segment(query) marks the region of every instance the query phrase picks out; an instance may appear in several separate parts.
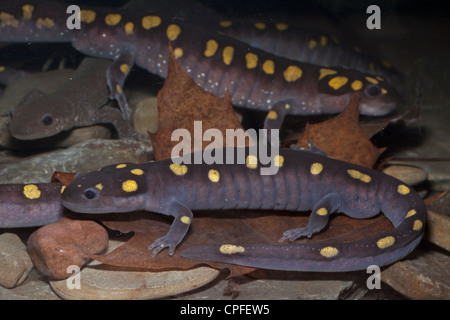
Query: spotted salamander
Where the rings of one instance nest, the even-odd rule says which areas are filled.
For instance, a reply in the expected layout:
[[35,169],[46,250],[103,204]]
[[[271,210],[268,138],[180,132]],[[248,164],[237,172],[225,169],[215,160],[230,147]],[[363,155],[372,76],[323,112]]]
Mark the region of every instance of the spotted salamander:
[[107,73],[107,82],[112,96],[119,102],[125,118],[129,118],[128,105],[123,90],[123,84],[134,63],[143,68],[162,77],[167,76],[168,46],[169,41],[180,64],[201,88],[221,97],[229,90],[234,105],[264,111],[271,110],[270,119],[282,119],[286,114],[303,115],[337,113],[343,110],[355,92],[360,92],[360,113],[371,116],[384,115],[394,110],[398,99],[398,94],[391,84],[382,77],[362,73],[355,70],[336,67],[323,67],[280,57],[250,46],[238,40],[202,26],[165,17],[164,12],[150,12],[128,8],[82,8],[80,13],[81,29],[69,29],[66,24],[70,15],[66,13],[67,5],[57,2],[31,0],[23,2],[7,0],[0,3],[0,41],[19,42],[69,42],[77,49],[85,54],[114,60]]
[[56,221],[63,216],[66,209],[62,206],[60,201],[61,193],[64,187],[61,183],[41,183],[37,184],[0,184],[0,228],[15,228],[40,226],[52,223]]
[[[223,244],[190,248],[182,252],[183,257],[224,262],[260,268],[306,271],[343,271],[363,269],[372,264],[385,265],[403,258],[417,246],[422,237],[426,221],[426,207],[417,193],[402,182],[377,171],[329,158],[310,151],[282,150],[267,163],[246,148],[243,155],[236,149],[225,149],[222,155],[223,164],[194,164],[195,154],[189,158],[191,164],[176,164],[170,159],[142,164],[124,163],[107,166],[98,171],[78,175],[62,194],[62,204],[72,211],[91,214],[145,210],[173,216],[174,220],[168,233],[150,245],[154,256],[168,246],[170,256],[187,233],[193,218],[193,210],[263,209],[297,211],[312,210],[307,226],[286,231],[281,239],[293,241],[302,236],[310,236],[326,228],[331,214],[341,212],[355,219],[370,218],[382,212],[396,228],[376,237],[345,243],[280,244],[263,245]],[[262,168],[275,168],[274,175],[261,175]]]

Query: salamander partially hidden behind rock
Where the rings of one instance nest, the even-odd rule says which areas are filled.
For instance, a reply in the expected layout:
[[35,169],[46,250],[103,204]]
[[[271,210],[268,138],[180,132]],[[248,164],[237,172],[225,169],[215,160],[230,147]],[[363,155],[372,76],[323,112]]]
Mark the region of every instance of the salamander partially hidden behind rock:
[[46,95],[38,90],[33,90],[24,98],[23,102],[13,109],[9,126],[12,135],[18,139],[29,140],[45,138],[76,127],[88,126],[101,123],[112,123],[121,138],[136,138],[137,134],[132,127],[129,121],[123,119],[119,109],[107,106],[106,105],[109,100],[109,93],[104,75],[112,61],[94,58],[85,58],[77,69],[58,90]]

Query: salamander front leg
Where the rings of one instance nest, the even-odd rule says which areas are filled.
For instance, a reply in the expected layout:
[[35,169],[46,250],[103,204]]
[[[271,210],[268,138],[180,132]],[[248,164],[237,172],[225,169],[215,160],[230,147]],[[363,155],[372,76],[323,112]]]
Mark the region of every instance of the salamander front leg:
[[267,129],[270,133],[270,130],[275,129],[280,129],[284,120],[285,116],[288,112],[290,105],[287,101],[281,101],[274,104],[271,109],[267,114],[265,119],[264,128],[265,129]]
[[279,243],[289,238],[290,241],[294,241],[303,236],[307,236],[309,239],[313,234],[318,232],[325,228],[328,223],[331,213],[335,212],[339,209],[340,205],[340,197],[336,194],[332,193],[327,195],[314,205],[307,226],[304,228],[299,228],[288,230],[283,233],[283,237],[279,239]]
[[123,91],[123,87],[126,79],[134,63],[135,59],[135,54],[130,51],[124,51],[118,56],[110,66],[107,71],[107,83],[110,90],[110,98],[115,99],[118,103],[123,115],[124,120],[130,120],[130,111],[128,103],[125,95]]
[[149,250],[154,248],[152,255],[154,257],[162,250],[167,247],[169,247],[169,255],[173,255],[177,245],[182,241],[188,230],[192,220],[193,214],[191,210],[187,207],[180,203],[181,202],[176,201],[170,208],[171,215],[175,217],[168,234],[158,239],[152,244],[148,248]]

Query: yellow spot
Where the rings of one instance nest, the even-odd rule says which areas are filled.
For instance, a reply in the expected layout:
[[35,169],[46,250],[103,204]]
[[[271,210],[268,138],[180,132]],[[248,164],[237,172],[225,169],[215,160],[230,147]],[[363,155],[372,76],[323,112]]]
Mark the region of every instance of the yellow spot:
[[377,241],[377,245],[380,249],[384,249],[391,246],[395,243],[395,238],[392,236],[387,236],[387,237],[380,239]]
[[310,50],[311,48],[311,50],[314,49],[317,45],[317,41],[313,39],[312,38],[309,42],[308,46]]
[[338,255],[339,252],[337,248],[329,246],[327,247],[325,247],[320,250],[320,254],[325,257],[330,258],[335,256]]
[[299,79],[302,75],[302,69],[296,66],[290,66],[284,71],[283,75],[286,81],[289,82],[293,82]]
[[126,34],[129,35],[133,34],[134,32],[134,23],[130,22],[127,22],[125,25],[124,29]]
[[116,90],[118,94],[122,94],[123,92],[123,91],[120,85],[118,84],[116,84]]
[[241,246],[238,246],[229,244],[225,244],[220,246],[219,251],[223,254],[230,254],[243,253],[245,250],[245,248]]
[[182,216],[181,219],[180,219],[182,223],[186,224],[190,224],[191,220],[188,216]]
[[161,18],[158,16],[146,16],[142,18],[142,27],[147,30],[157,27],[161,24]]
[[311,174],[316,175],[317,175],[321,173],[323,169],[323,165],[320,163],[313,163],[311,166],[310,170]]
[[266,28],[266,24],[262,22],[258,22],[254,24],[254,27],[260,30],[264,30]]
[[172,25],[169,25],[166,31],[166,34],[169,40],[173,41],[176,40],[181,32],[181,28],[179,26],[175,24],[170,24]]
[[328,214],[328,210],[325,208],[321,208],[317,210],[316,213],[321,216],[324,216]]
[[415,220],[413,225],[413,229],[414,231],[418,231],[422,229],[423,225],[422,221],[418,220]]
[[372,77],[368,76],[366,76],[365,79],[369,82],[373,84],[378,84],[379,82],[378,80]]
[[0,27],[6,27],[8,26],[17,27],[19,23],[19,20],[15,19],[13,15],[3,12],[1,12],[0,15]]
[[356,91],[360,90],[363,86],[363,85],[362,81],[358,80],[354,80],[351,84],[351,88],[355,91]]
[[3,72],[6,68],[4,66],[0,66],[0,72]]
[[210,57],[214,55],[217,51],[218,47],[218,42],[212,39],[211,39],[209,40],[208,40],[206,44],[206,48],[204,52],[204,54],[206,57]]
[[214,169],[210,169],[208,173],[208,177],[211,181],[216,183],[217,182],[220,180],[220,175],[218,171]]
[[258,161],[256,156],[252,155],[248,155],[246,158],[246,166],[251,169],[253,169],[257,168],[258,164]]
[[390,68],[392,67],[391,63],[390,63],[387,61],[383,59],[384,60],[381,60],[382,65],[386,67],[386,68]]
[[285,23],[277,23],[275,27],[276,27],[276,29],[280,31],[284,31],[284,30],[288,29],[288,25]]
[[232,25],[232,21],[228,20],[222,20],[224,21],[220,21],[219,24],[222,27],[230,27]]
[[285,107],[286,110],[288,110],[292,107],[291,106],[290,104],[286,104]]
[[266,117],[267,119],[274,120],[278,118],[278,115],[276,111],[272,110],[270,111],[269,111]]
[[382,94],[387,94],[388,91],[384,88],[381,89]]
[[416,214],[418,212],[414,209],[413,209],[409,211],[408,211],[405,218],[408,218]]
[[119,164],[115,167],[118,169],[124,168],[128,165],[124,164]]
[[140,169],[136,168],[136,169],[131,170],[131,173],[135,175],[143,175],[144,173],[144,171]]
[[371,177],[368,175],[364,174],[357,170],[351,169],[350,169],[346,171],[348,172],[348,173],[352,178],[360,180],[363,182],[368,183],[371,181]]
[[403,185],[399,185],[397,190],[398,192],[399,193],[403,195],[406,195],[410,193],[410,189],[407,186]]
[[175,48],[174,51],[174,55],[176,59],[177,59],[183,56],[183,49],[181,48]]
[[320,72],[319,79],[320,80],[328,75],[332,75],[337,73],[337,71],[335,70],[325,68],[322,68],[318,71]]
[[384,81],[384,79],[382,77],[378,76],[376,76],[376,79],[380,81]]
[[258,60],[258,56],[255,54],[248,52],[245,56],[246,63],[246,67],[249,69],[252,69],[256,67],[257,65]]
[[129,66],[126,64],[121,64],[120,67],[121,72],[126,75],[128,74],[129,70]]
[[24,195],[29,199],[36,199],[40,197],[41,196],[41,192],[36,185],[32,184],[27,184],[29,185],[25,185],[23,191]]
[[324,46],[327,44],[327,37],[325,36],[321,36],[320,39],[320,43],[323,47]]
[[369,66],[369,70],[374,71],[375,70],[375,66],[373,62],[370,62],[368,66]]
[[333,78],[328,82],[329,86],[336,90],[337,90],[341,88],[348,82],[348,78],[343,76],[337,76]]
[[274,61],[269,59],[264,62],[262,66],[263,70],[266,74],[274,74],[275,70]]
[[36,26],[38,29],[42,29],[44,27],[48,29],[53,27],[55,24],[55,22],[50,18],[47,17],[43,19],[42,18],[38,18],[36,22]]
[[138,188],[137,182],[133,180],[126,180],[126,181],[122,183],[122,189],[127,192],[133,192],[137,190]]
[[230,65],[233,59],[234,53],[234,47],[230,46],[226,46],[223,50],[222,54],[223,58],[223,62],[227,65]]
[[103,186],[100,182],[99,184],[95,185],[96,188],[100,190],[104,189],[103,188]]
[[284,163],[284,157],[281,155],[276,155],[274,158],[274,166],[278,167],[282,167]]
[[96,16],[96,12],[91,10],[80,10],[80,21],[83,22],[87,23],[87,24],[91,23],[95,20]]
[[188,170],[187,166],[185,165],[175,164],[173,162],[170,166],[170,170],[175,173],[175,174],[180,176],[186,174]]
[[23,14],[23,19],[26,20],[30,20],[32,17],[32,13],[34,9],[34,6],[32,5],[26,4],[22,6]]
[[339,44],[339,39],[338,39],[334,36],[330,36],[333,41],[337,44]]
[[61,193],[63,193],[66,187],[64,184],[61,188]]
[[109,26],[114,26],[118,24],[121,20],[122,16],[119,14],[108,14],[105,18],[105,23]]

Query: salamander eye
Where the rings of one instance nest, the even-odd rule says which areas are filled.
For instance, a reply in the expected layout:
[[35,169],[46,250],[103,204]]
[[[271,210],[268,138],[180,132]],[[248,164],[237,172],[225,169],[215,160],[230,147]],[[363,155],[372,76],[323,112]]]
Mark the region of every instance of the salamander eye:
[[43,116],[41,120],[44,125],[50,125],[53,121],[53,117],[51,115],[47,114]]
[[86,199],[90,200],[94,199],[97,195],[97,192],[93,191],[95,190],[89,189],[85,191],[84,190],[84,195]]
[[376,97],[381,94],[381,90],[379,86],[377,85],[370,85],[366,90],[367,95],[370,97]]

